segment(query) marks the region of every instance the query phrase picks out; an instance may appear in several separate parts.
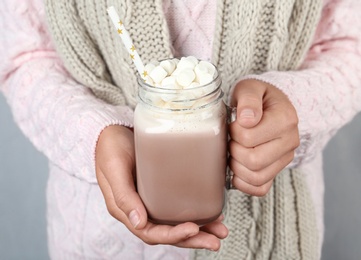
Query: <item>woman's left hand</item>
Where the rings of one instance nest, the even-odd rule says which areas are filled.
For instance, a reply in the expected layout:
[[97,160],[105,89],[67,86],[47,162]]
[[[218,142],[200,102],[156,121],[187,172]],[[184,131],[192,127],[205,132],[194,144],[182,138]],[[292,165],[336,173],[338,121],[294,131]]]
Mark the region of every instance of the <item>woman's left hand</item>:
[[229,165],[234,174],[233,181],[233,186],[245,193],[257,196],[263,196],[267,194],[272,185],[274,179],[280,171],[288,165],[294,159],[294,151],[299,145],[298,119],[296,111],[294,107],[284,93],[275,87],[267,83],[258,80],[248,79],[240,82],[236,85],[232,97],[231,105],[237,107],[237,119],[229,126],[231,139],[229,143],[230,158]]

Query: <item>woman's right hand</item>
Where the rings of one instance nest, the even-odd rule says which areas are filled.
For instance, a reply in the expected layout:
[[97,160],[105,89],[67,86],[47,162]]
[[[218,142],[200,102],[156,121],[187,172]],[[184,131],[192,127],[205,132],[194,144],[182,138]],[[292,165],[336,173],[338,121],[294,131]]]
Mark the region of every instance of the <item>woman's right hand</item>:
[[180,224],[176,226],[158,225],[152,223],[148,221],[146,210],[135,188],[135,160],[134,137],[132,130],[123,126],[113,125],[105,128],[102,132],[99,138],[96,149],[96,171],[97,179],[105,200],[109,213],[115,218],[121,222],[134,234],[148,244],[168,244],[180,247],[193,248],[204,248],[215,251],[219,250],[220,244],[220,239],[224,238],[228,235],[228,230],[222,223],[222,217],[211,223],[200,228],[194,223],[189,222]]

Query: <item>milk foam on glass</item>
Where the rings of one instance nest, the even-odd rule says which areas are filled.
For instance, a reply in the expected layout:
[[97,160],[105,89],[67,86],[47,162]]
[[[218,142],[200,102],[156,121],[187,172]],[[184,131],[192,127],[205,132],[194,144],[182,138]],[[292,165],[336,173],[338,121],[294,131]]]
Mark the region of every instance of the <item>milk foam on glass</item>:
[[137,188],[145,206],[150,220],[156,223],[173,225],[190,221],[202,225],[217,219],[222,212],[225,192],[227,132],[226,120],[227,114],[225,105],[222,100],[221,79],[215,66],[205,61],[199,61],[194,57],[184,57],[179,60],[175,58],[151,63],[144,66],[127,30],[113,6],[107,9],[109,16],[115,27],[139,74],[138,81],[139,87],[138,96],[139,101],[136,107],[134,117],[134,130],[136,157],[136,172]]
[[169,59],[158,62],[153,62],[145,66],[145,78],[138,78],[139,90],[138,94],[139,100],[134,116],[134,131],[135,137],[137,189],[147,210],[149,219],[156,223],[172,225],[189,221],[202,225],[217,219],[223,209],[226,173],[227,147],[227,137],[226,108],[222,100],[221,80],[215,66],[208,62],[199,60],[191,56],[178,59]]

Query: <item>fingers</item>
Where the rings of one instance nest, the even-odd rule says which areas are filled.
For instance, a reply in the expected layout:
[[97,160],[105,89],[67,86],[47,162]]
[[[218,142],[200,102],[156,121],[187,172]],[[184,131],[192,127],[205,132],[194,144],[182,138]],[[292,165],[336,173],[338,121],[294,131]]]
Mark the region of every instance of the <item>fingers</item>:
[[226,226],[222,222],[225,216],[221,215],[218,219],[206,225],[201,227],[200,232],[195,236],[193,236],[177,244],[177,246],[181,247],[194,248],[205,248],[214,251],[218,251],[220,247],[220,239],[224,239],[228,234],[228,230]]
[[143,239],[143,241],[150,245],[161,244],[169,244],[174,245],[178,244],[191,237],[196,236],[199,232],[199,227],[194,223],[189,222],[180,224],[175,226],[162,225],[158,225],[148,222],[146,227],[142,230],[136,230],[136,234]]
[[233,179],[233,186],[243,192],[250,195],[255,196],[261,197],[266,195],[272,186],[273,180],[273,179],[270,181],[261,186],[254,186],[247,183],[242,180],[242,179],[235,175]]
[[201,227],[201,230],[207,233],[212,234],[221,239],[222,239],[226,238],[228,234],[228,230],[227,228],[222,222],[224,218],[223,214],[221,215],[220,215],[218,219],[213,222]]
[[263,168],[258,171],[253,171],[249,169],[240,163],[235,160],[236,159],[231,158],[230,163],[230,167],[234,174],[233,181],[233,186],[245,193],[256,196],[264,196],[269,190],[271,186],[274,179],[281,170],[288,164],[292,161],[293,157],[293,151],[291,151],[267,167]]
[[229,150],[232,157],[238,162],[243,165],[247,168],[254,171],[258,171],[270,165],[281,158],[286,154],[294,151],[298,147],[299,143],[299,139],[294,137],[299,135],[297,129],[292,129],[288,134],[270,141],[263,143],[251,145],[244,145],[244,142],[240,141],[240,143],[234,140],[230,140],[229,145]]
[[203,249],[207,249],[213,251],[217,251],[220,249],[221,243],[219,239],[213,235],[210,235],[209,233],[201,231],[195,236],[189,238],[176,244],[176,246],[186,248]]

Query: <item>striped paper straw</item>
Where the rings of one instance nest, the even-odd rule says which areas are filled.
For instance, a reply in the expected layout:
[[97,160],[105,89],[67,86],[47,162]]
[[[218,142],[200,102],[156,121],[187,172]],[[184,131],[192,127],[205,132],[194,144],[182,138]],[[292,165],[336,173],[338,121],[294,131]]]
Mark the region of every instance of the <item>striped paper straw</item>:
[[115,6],[112,6],[107,9],[108,13],[125,47],[129,53],[130,57],[132,60],[139,74],[144,78],[148,75],[144,68],[144,65],[133,43],[129,34],[129,33],[124,26],[123,22],[120,20],[119,16],[114,7]]

